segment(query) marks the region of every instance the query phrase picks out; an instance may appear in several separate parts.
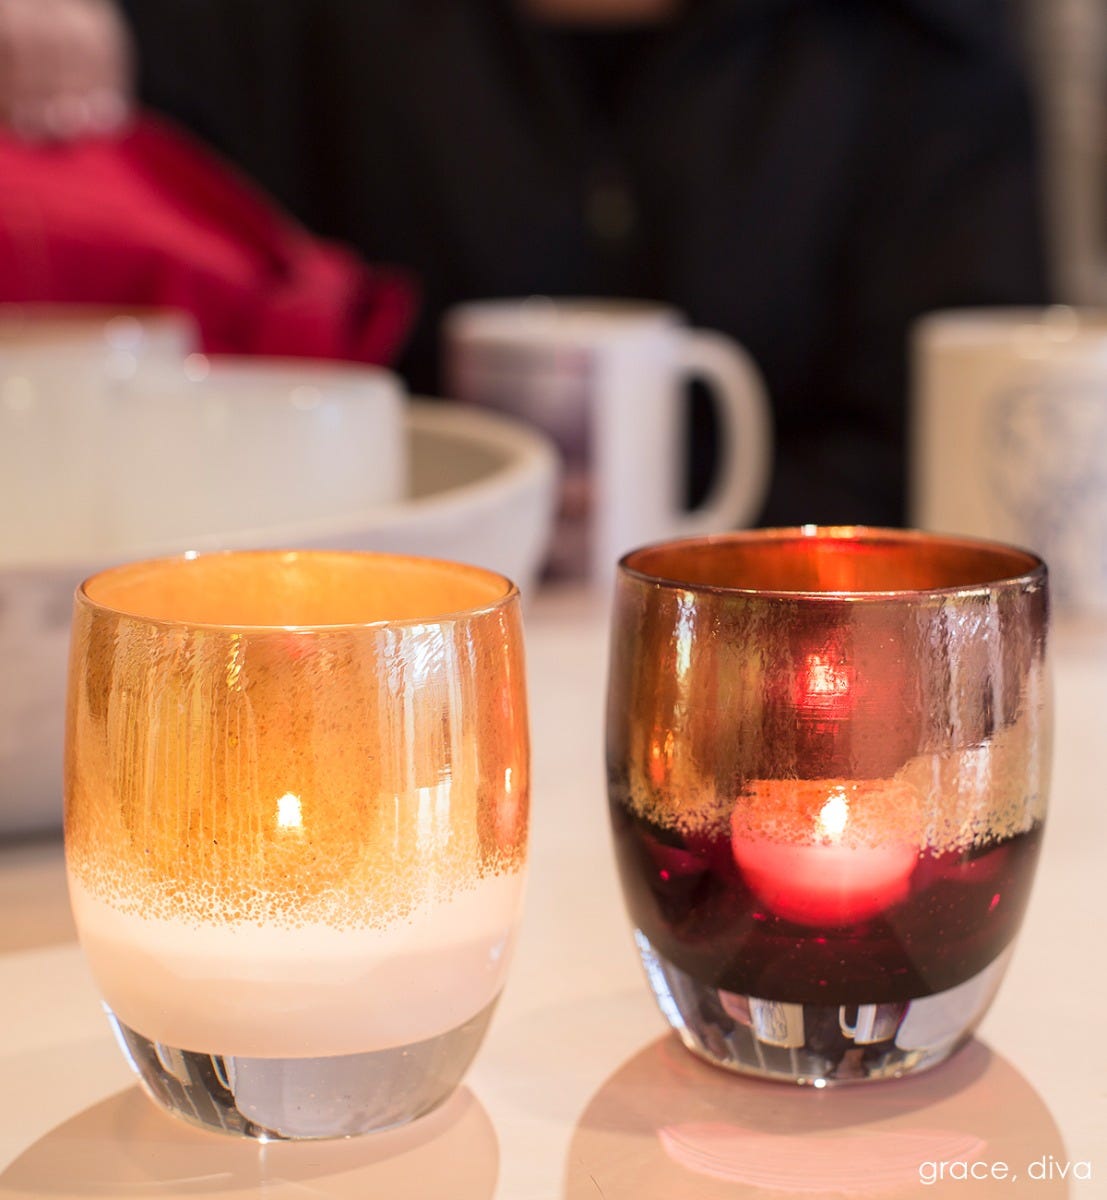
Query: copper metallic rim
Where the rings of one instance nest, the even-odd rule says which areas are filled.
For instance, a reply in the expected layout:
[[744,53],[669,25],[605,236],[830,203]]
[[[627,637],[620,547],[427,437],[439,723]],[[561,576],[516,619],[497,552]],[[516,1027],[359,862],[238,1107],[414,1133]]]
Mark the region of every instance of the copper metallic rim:
[[[85,579],[76,590],[76,601],[94,610],[110,613],[157,628],[243,632],[276,630],[308,633],[328,631],[387,629],[439,624],[454,621],[479,619],[506,608],[519,598],[519,589],[508,577],[489,569],[444,559],[370,551],[267,549],[194,552],[136,561],[105,569]],[[321,561],[325,559],[370,562],[399,567],[405,564],[432,569],[438,568],[458,576],[500,584],[502,592],[488,603],[416,617],[355,622],[309,623],[282,625],[263,623],[196,621],[163,617],[104,602],[90,595],[89,589],[101,582],[168,567],[183,568],[190,562],[230,559],[308,560]]]
[[[757,529],[652,543],[627,552],[618,562],[619,573],[634,581],[656,587],[708,595],[820,601],[916,600],[931,596],[938,598],[973,595],[1009,587],[1044,586],[1048,573],[1046,563],[1032,551],[995,541],[964,536],[938,534],[915,530],[857,525],[825,526],[806,525],[790,527]],[[964,555],[967,561],[977,559],[995,564],[1007,562],[1011,570],[981,572],[971,583],[882,589],[856,589],[762,588],[699,582],[683,577],[675,571],[656,572],[649,569],[648,560],[669,554],[710,555],[715,549],[780,546],[808,541],[851,542],[874,546],[885,545],[899,549],[916,548]]]

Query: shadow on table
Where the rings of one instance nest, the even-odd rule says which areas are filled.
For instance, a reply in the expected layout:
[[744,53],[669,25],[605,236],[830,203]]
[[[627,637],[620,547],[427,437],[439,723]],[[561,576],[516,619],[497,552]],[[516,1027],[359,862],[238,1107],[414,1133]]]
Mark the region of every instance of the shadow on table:
[[309,1197],[343,1200],[402,1197],[406,1200],[489,1200],[495,1190],[499,1166],[499,1147],[489,1116],[467,1087],[459,1089],[441,1108],[404,1128],[346,1141],[258,1144],[196,1129],[161,1112],[134,1086],[93,1106],[51,1131],[22,1154],[0,1177],[0,1200],[102,1197],[125,1200],[135,1197],[202,1197],[208,1200],[263,1194],[267,1200],[305,1200]]
[[578,1123],[570,1146],[565,1195],[568,1200],[667,1200],[690,1195],[699,1200],[739,1200],[743,1197],[850,1197],[895,1200],[902,1197],[1031,1197],[1042,1200],[1070,1195],[1069,1181],[1060,1177],[1068,1163],[1060,1133],[1040,1096],[1010,1064],[975,1040],[949,1062],[913,1078],[861,1087],[814,1091],[734,1076],[695,1059],[674,1036],[653,1042],[610,1077],[592,1099]]

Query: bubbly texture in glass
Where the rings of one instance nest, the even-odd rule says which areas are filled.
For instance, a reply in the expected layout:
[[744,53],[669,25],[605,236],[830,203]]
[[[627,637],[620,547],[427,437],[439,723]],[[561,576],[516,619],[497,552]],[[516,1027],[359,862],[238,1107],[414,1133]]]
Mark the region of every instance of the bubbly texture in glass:
[[[620,800],[618,786],[612,788],[612,814],[617,856],[631,918],[660,954],[693,978],[722,990],[793,1003],[868,1004],[910,1000],[952,988],[974,977],[992,963],[1012,941],[1022,919],[1040,847],[1041,823],[1036,819],[1006,837],[984,838],[943,849],[912,840],[908,821],[900,828],[891,809],[886,837],[870,822],[868,837],[857,829],[867,818],[860,816],[845,839],[837,839],[814,821],[808,837],[790,842],[748,832],[748,812],[739,798],[729,828],[692,834],[649,820]],[[805,781],[794,786],[794,794],[822,792],[821,811],[839,812],[842,786],[834,781]],[[899,786],[888,788],[890,802],[913,803],[909,793]]]
[[210,1054],[268,1057],[355,1054],[429,1038],[456,1027],[489,1005],[502,985],[520,897],[528,823],[528,755],[521,645],[514,591],[504,579],[474,569],[381,556],[260,554],[214,556],[122,568],[98,577],[79,595],[75,611],[67,749],[66,845],[71,894],[82,945],[107,1003],[125,1024],[153,1041]]

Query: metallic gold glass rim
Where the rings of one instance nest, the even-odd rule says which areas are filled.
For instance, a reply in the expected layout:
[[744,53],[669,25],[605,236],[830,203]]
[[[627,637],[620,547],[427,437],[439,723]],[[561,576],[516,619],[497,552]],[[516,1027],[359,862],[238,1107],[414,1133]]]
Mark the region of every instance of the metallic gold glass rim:
[[[856,525],[804,526],[757,529],[652,543],[630,551],[619,560],[619,572],[629,579],[659,588],[707,595],[833,602],[879,602],[966,597],[1005,588],[1044,584],[1049,570],[1041,558],[1029,550],[989,540],[915,530]],[[973,573],[971,581],[915,586],[869,588],[861,587],[768,587],[704,581],[675,571],[650,569],[650,561],[679,559],[689,563],[709,559],[729,549],[749,549],[752,554],[763,554],[766,563],[785,546],[826,545],[840,542],[844,552],[849,545],[909,552],[914,562],[934,562],[941,554],[958,556],[962,564],[992,564],[992,568]]]
[[[508,577],[489,569],[445,559],[362,550],[283,550],[233,550],[206,552],[189,551],[178,555],[139,560],[105,569],[85,579],[76,590],[76,603],[157,628],[169,629],[255,631],[278,629],[288,632],[316,632],[385,629],[476,619],[492,614],[512,604],[519,596],[518,588]],[[363,620],[278,623],[263,621],[219,621],[169,617],[137,608],[106,602],[94,594],[97,589],[132,580],[137,583],[146,575],[188,570],[191,565],[233,561],[251,561],[259,565],[285,566],[357,563],[399,570],[416,569],[440,573],[443,579],[467,579],[476,584],[483,583],[495,590],[487,602],[438,611],[431,607],[422,615]]]

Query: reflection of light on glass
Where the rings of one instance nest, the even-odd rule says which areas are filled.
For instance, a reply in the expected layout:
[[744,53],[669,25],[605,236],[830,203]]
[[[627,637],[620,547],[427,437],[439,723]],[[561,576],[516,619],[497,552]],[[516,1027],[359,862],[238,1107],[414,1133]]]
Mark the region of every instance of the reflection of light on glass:
[[235,690],[239,688],[242,670],[245,662],[245,648],[242,636],[238,634],[230,634],[227,656],[226,685],[229,690]]
[[841,658],[838,652],[825,650],[811,653],[804,656],[797,680],[797,701],[799,706],[822,717],[834,718],[847,716],[851,704],[852,670]]
[[681,593],[677,602],[678,607],[676,625],[676,657],[675,668],[679,680],[683,681],[691,665],[691,656],[695,602],[691,593]]
[[495,820],[496,836],[501,846],[510,846],[518,835],[518,827],[520,812],[520,797],[515,797],[515,782],[514,769],[508,765],[504,771],[503,795],[496,801]]
[[302,828],[302,808],[300,798],[292,793],[286,793],[277,800],[277,823],[280,828]]
[[666,730],[663,738],[657,735],[651,740],[649,747],[649,760],[647,768],[651,782],[656,786],[661,786],[666,781],[672,760],[675,743],[674,735],[672,730]]
[[417,817],[418,839],[421,846],[427,848],[447,839],[450,831],[450,802],[451,780],[447,778],[434,785],[416,788],[417,802]]
[[811,654],[806,657],[806,680],[805,689],[809,697],[814,700],[826,697],[834,697],[842,695],[848,691],[849,683],[846,673],[826,655]]
[[406,633],[411,639],[411,648],[408,664],[412,688],[419,688],[437,674],[446,675],[455,662],[456,652],[452,643],[443,630],[430,625],[411,627]]
[[838,786],[832,790],[817,816],[817,828],[820,836],[834,842],[840,841],[849,819],[849,802],[842,787]]

